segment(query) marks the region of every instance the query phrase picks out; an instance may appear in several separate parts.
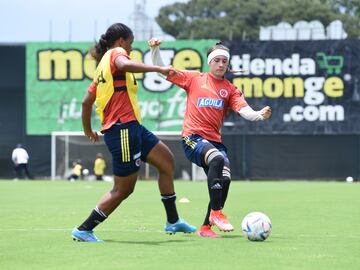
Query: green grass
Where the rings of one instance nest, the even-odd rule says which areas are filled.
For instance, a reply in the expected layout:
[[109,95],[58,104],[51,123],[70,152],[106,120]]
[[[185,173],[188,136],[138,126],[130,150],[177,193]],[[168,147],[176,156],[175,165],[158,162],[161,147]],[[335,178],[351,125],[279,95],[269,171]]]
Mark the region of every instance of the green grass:
[[[223,237],[219,239],[207,239],[192,235],[177,234],[170,237],[163,233],[165,216],[155,181],[139,181],[134,194],[113,213],[110,218],[96,229],[96,235],[106,243],[81,243],[72,241],[70,235],[72,228],[83,221],[102,195],[111,187],[111,183],[100,182],[34,181],[0,181],[0,270],[53,269],[127,269],[276,269],[320,269],[360,269],[360,185],[335,182],[233,182],[225,211],[235,228],[233,233],[222,233]],[[191,203],[177,204],[181,216],[194,225],[201,225],[208,199],[205,181],[196,183],[176,181],[177,198],[186,197]],[[262,211],[270,217],[273,227],[272,235],[264,242],[250,242],[241,235],[241,220],[250,211]]]

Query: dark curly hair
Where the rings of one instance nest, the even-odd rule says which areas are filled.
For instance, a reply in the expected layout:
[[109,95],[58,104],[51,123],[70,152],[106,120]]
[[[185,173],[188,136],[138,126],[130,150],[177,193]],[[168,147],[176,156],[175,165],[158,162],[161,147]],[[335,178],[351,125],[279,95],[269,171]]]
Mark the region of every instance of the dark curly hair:
[[120,38],[127,39],[132,36],[133,36],[133,32],[132,31],[129,27],[124,24],[120,23],[115,23],[108,28],[105,34],[102,34],[99,40],[94,46],[90,48],[90,54],[95,58],[98,63],[101,59],[108,49],[112,47],[114,45],[115,41],[119,39]]

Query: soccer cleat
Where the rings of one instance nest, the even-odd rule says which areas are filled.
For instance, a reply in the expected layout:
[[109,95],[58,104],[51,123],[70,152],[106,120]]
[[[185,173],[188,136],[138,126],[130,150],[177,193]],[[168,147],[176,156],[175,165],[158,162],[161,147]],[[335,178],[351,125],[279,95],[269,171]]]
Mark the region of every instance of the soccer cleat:
[[198,230],[198,235],[202,237],[214,238],[218,238],[221,237],[221,236],[213,231],[212,232],[211,225],[202,225],[200,228],[199,232]]
[[211,225],[214,225],[221,231],[227,232],[232,231],[234,230],[233,226],[230,224],[226,217],[222,212],[221,210],[211,210],[210,214],[209,219]]
[[180,218],[177,222],[172,224],[167,222],[165,228],[165,232],[169,234],[175,234],[176,232],[191,233],[195,232],[197,229],[196,227],[189,224],[184,220]]
[[74,228],[72,232],[72,237],[74,241],[85,242],[103,242],[103,241],[98,239],[94,234],[93,231],[81,231],[76,228]]

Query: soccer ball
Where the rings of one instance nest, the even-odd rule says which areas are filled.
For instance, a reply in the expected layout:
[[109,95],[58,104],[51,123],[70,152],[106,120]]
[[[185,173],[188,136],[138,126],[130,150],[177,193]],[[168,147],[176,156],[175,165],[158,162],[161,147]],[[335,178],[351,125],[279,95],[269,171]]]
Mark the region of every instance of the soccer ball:
[[89,170],[87,169],[83,169],[82,173],[83,173],[84,176],[87,176],[89,174]]
[[272,227],[271,222],[268,216],[263,213],[259,212],[251,212],[245,216],[242,222],[242,231],[245,236],[251,241],[264,241],[270,235]]

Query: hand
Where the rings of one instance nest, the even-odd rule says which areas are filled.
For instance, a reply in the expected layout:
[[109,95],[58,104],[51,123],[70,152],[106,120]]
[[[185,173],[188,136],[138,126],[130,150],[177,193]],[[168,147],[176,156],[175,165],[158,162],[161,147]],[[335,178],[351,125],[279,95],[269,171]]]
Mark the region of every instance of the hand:
[[168,66],[164,67],[159,67],[159,73],[163,74],[164,76],[173,75],[173,74],[179,72],[176,69],[171,66]]
[[85,134],[90,140],[93,143],[97,142],[98,140],[99,142],[99,137],[97,133],[93,131],[86,131]]
[[155,47],[160,46],[161,42],[159,39],[155,38],[151,38],[148,42],[148,45],[151,47]]
[[264,107],[261,111],[261,115],[263,116],[264,120],[269,119],[271,115],[271,108],[268,106]]

